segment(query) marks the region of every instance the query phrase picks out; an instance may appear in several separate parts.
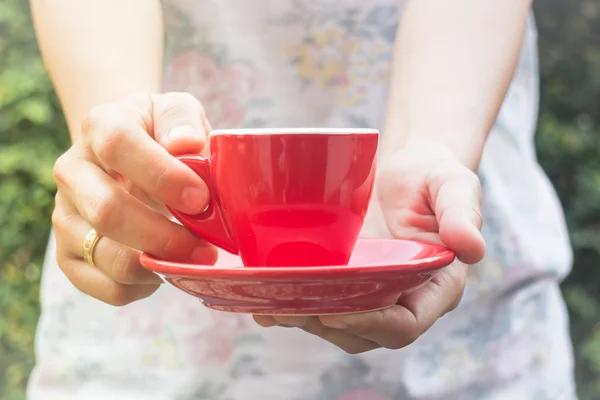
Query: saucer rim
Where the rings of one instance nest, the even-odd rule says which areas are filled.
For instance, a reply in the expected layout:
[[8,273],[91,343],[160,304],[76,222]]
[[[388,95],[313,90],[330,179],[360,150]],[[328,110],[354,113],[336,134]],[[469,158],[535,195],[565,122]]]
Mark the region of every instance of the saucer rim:
[[410,260],[400,263],[373,265],[347,265],[325,266],[280,266],[246,267],[241,265],[233,266],[222,266],[194,264],[156,259],[145,252],[140,255],[139,260],[143,267],[158,274],[171,277],[198,278],[215,278],[224,277],[228,279],[237,278],[247,278],[251,279],[262,278],[276,278],[280,279],[299,278],[316,278],[320,276],[342,275],[346,274],[366,276],[374,274],[389,273],[408,275],[431,272],[442,268],[452,263],[456,257],[454,252],[441,244],[417,240],[391,239],[359,238],[359,241],[385,241],[417,243],[430,248],[434,248],[438,250],[435,255],[419,259]]

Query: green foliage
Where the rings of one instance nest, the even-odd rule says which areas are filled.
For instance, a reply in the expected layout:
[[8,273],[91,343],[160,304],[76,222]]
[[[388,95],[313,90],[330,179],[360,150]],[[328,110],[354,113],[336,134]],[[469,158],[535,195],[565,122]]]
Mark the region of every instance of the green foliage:
[[575,266],[573,272],[563,285],[563,290],[570,312],[572,337],[575,344],[578,390],[581,400],[600,399],[600,299],[598,295],[600,284],[600,12],[600,0],[545,0],[536,4],[540,37],[542,88],[541,114],[537,139],[539,159],[556,188],[564,206],[575,255]]
[[66,147],[67,139],[65,124],[50,82],[38,52],[26,2],[0,2],[0,399],[24,399],[23,389],[33,364],[33,336],[39,313],[39,281],[42,261],[50,226],[49,216],[53,207],[54,185],[52,177],[52,166],[55,159]]
[[[54,160],[68,145],[68,136],[59,105],[38,53],[26,0],[0,1],[0,400],[23,399],[26,381],[33,364],[33,335],[39,312],[39,277],[50,224],[50,216],[55,190],[51,171]],[[542,99],[538,138],[539,158],[558,191],[565,209],[575,250],[575,269],[564,285],[565,297],[570,308],[573,339],[575,343],[578,383],[581,400],[600,399],[600,300],[597,294],[600,280],[600,149],[600,0],[545,0],[536,4],[541,46]]]

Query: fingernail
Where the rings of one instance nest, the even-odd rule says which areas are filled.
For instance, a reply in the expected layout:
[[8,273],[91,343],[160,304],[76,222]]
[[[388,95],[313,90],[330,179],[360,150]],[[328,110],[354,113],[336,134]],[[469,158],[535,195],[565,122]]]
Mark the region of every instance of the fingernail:
[[321,316],[320,319],[321,323],[325,326],[335,329],[345,329],[348,327],[346,323],[341,319],[337,317],[331,316]]
[[182,202],[191,213],[200,213],[205,209],[207,201],[207,193],[205,189],[197,188],[199,187],[188,187],[183,190],[181,197]]
[[169,131],[167,135],[167,139],[172,142],[182,139],[187,139],[187,138],[199,136],[198,130],[193,127],[189,125],[185,125],[181,126],[177,126],[173,128]]

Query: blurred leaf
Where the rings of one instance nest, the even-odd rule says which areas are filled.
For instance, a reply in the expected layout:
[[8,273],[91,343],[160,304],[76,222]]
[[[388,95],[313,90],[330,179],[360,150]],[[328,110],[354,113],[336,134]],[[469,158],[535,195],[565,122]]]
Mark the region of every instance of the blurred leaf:
[[534,3],[538,18],[542,82],[541,112],[536,143],[540,161],[557,190],[565,210],[575,254],[574,270],[562,286],[570,312],[571,332],[576,351],[576,374],[579,399],[584,400],[600,400],[600,335],[597,330],[600,317],[600,300],[597,295],[600,281],[600,185],[600,0],[547,0]]
[[577,314],[582,318],[596,322],[600,316],[600,306],[596,298],[583,289],[576,287],[565,289],[564,296],[572,311]]
[[39,99],[32,98],[21,102],[19,105],[18,110],[24,117],[30,120],[34,123],[39,124],[43,123],[50,120],[52,111],[49,104],[45,101],[42,101]]

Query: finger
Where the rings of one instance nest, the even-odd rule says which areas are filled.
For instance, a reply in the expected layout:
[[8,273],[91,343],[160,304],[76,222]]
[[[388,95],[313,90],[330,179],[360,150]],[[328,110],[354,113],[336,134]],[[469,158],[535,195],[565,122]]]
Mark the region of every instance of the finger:
[[126,188],[130,195],[137,199],[149,207],[157,211],[168,218],[172,217],[170,213],[163,203],[152,197],[151,197],[145,192],[138,187],[134,186],[129,188]]
[[461,167],[441,170],[429,179],[429,189],[433,201],[435,214],[438,222],[440,238],[445,245],[453,249],[459,260],[468,264],[473,264],[482,260],[485,254],[485,243],[480,231],[483,223],[481,215],[481,187],[476,174],[466,168]]
[[268,315],[253,315],[253,318],[256,323],[261,326],[266,328],[280,325],[272,316]]
[[166,93],[168,94],[152,95],[153,105],[154,133],[156,141],[168,150],[171,154],[200,153],[205,146],[210,129],[203,107],[198,100],[188,93]]
[[[128,285],[141,284],[159,284],[163,281],[155,274],[142,267],[139,261],[140,252],[116,242],[107,237],[102,237],[97,243],[93,254],[94,264],[110,278],[120,283]],[[83,256],[82,246],[85,238],[91,228],[81,217],[76,210],[59,192],[56,197],[56,209],[53,215],[53,225],[56,236],[60,237],[63,248],[73,259]]]
[[[99,269],[91,266],[81,259],[75,259],[59,252],[57,255],[57,263],[74,286],[84,293],[106,303],[116,306],[122,306],[147,297],[156,291],[160,285],[158,284],[132,285],[127,285],[116,282]],[[57,236],[57,246],[61,246],[60,240]]]
[[189,168],[169,154],[167,150],[154,140],[147,132],[151,130],[142,116],[143,112],[128,104],[118,104],[102,105],[91,110],[82,127],[82,134],[95,157],[108,173],[115,172],[128,178],[131,182],[162,202],[186,213],[195,214],[199,213],[205,208],[208,198],[208,191],[203,181]]
[[158,258],[176,261],[187,261],[209,265],[216,263],[217,253],[215,248],[194,235],[184,227],[169,220],[159,213],[133,197],[96,165],[86,161],[76,159],[59,167],[57,183],[64,196],[70,200],[83,219],[99,233],[121,244],[150,254]]
[[298,327],[306,332],[314,335],[335,345],[344,351],[350,354],[356,354],[372,350],[380,347],[378,344],[366,339],[357,336],[350,333],[324,326],[317,317],[304,317],[274,316],[275,321],[284,325]]
[[381,310],[363,313],[334,316],[321,316],[320,321],[326,326],[377,343],[383,347],[391,349],[399,349],[412,343],[434,324],[438,319],[457,306],[462,296],[466,275],[466,264],[457,263],[442,270],[428,283],[419,289],[402,297],[397,305]]
[[295,328],[292,326],[281,324],[275,320],[272,316],[266,315],[253,315],[253,317],[256,323],[261,326],[267,328],[273,327],[275,326],[283,328]]

